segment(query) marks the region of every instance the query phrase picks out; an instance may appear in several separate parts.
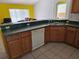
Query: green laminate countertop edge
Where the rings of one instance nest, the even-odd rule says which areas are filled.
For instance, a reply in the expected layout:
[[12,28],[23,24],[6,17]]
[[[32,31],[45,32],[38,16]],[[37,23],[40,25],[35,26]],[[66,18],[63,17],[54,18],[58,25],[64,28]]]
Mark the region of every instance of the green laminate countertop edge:
[[15,30],[10,32],[4,33],[5,36],[10,35],[21,32],[33,30],[41,28],[48,26],[50,25],[48,24],[42,24],[44,25],[39,25],[26,28],[21,29],[19,30]]
[[[76,24],[70,24],[65,22],[61,22],[61,21],[65,21],[65,20],[46,20],[46,21],[48,21],[48,23],[44,23],[44,24],[36,24],[34,26],[28,26],[29,27],[21,28],[21,29],[16,29],[12,31],[12,30],[8,32],[4,32],[4,35],[8,36],[7,35],[15,34],[15,33],[23,32],[24,31],[34,30],[39,28],[45,27],[50,25],[52,25],[52,26],[62,26],[63,24],[64,26],[66,25],[66,26],[76,27],[76,28],[79,28],[79,25]],[[24,22],[22,24],[25,23],[25,24],[29,22]],[[32,21],[32,22],[37,22],[37,21]],[[45,20],[41,20],[41,21],[45,21]],[[74,23],[75,21],[73,21]],[[8,25],[10,25],[9,23]],[[19,23],[17,24],[18,25]],[[69,20],[68,21],[69,21]],[[72,22],[72,21],[71,21]],[[21,24],[21,23],[20,23]],[[12,25],[12,24],[11,24]]]
[[[8,23],[0,24],[0,27],[3,26],[15,25],[18,24],[16,25],[20,24],[33,22],[43,21],[45,20],[36,20],[32,21],[27,21],[14,23]],[[50,21],[50,20],[49,19],[49,21]]]
[[79,25],[67,24],[62,24],[64,23],[60,24],[56,24],[58,25],[54,24],[46,24],[34,26],[26,28],[25,28],[18,30],[13,31],[6,33],[3,34],[5,35],[8,36],[6,35],[11,35],[17,33],[25,31],[27,31],[32,30],[30,31],[37,29],[48,26],[52,25],[53,26],[68,26],[75,27],[79,28]]

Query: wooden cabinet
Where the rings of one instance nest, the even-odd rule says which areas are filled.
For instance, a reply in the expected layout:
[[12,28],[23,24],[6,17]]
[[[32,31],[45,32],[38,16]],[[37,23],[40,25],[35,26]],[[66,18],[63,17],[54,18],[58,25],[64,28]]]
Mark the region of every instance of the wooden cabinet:
[[32,50],[32,46],[31,33],[30,31],[26,31],[28,32],[23,32],[15,34],[13,34],[9,36],[5,37],[7,38],[8,49],[11,59],[13,59],[23,54],[24,53],[30,52]]
[[51,26],[50,31],[50,37],[51,41],[60,41],[60,42],[64,41],[65,35],[65,30],[64,26]]
[[50,26],[46,27],[45,28],[45,37],[44,42],[47,43],[50,41]]
[[19,35],[20,34],[14,34],[16,35],[11,35],[7,37],[8,42],[7,40],[8,45],[8,49],[9,49],[10,56],[12,59],[21,55],[22,51],[21,46],[21,41]]
[[72,3],[72,13],[79,13],[79,0],[73,0]]
[[78,49],[79,47],[79,29],[77,29],[75,40],[75,45]]
[[25,32],[22,32],[21,34],[22,46],[23,53],[26,53],[31,51],[32,49],[32,43],[31,36],[31,32],[29,31]]
[[76,28],[72,27],[67,27],[66,34],[66,43],[73,45],[74,45],[75,36],[76,32]]

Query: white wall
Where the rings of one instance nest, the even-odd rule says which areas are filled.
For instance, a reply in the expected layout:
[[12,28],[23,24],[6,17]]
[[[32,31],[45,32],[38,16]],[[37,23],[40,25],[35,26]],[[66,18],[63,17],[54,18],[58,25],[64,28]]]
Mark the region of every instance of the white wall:
[[50,14],[49,10],[50,12],[50,8],[49,4],[50,6],[50,1],[48,0],[40,0],[39,2],[34,5],[35,11],[35,15],[36,19],[49,19],[50,18],[49,14]]
[[37,1],[39,2],[34,5],[35,11],[35,15],[36,19],[54,19],[55,18],[56,8],[55,9],[57,0],[39,0],[41,1]]
[[[57,9],[56,5],[57,7],[57,2],[61,0],[39,0],[34,6],[35,11],[35,15],[36,19],[42,19],[40,20],[45,19],[57,19],[56,16]],[[66,15],[66,19],[75,20],[77,19],[78,21],[79,17],[79,14],[71,14],[72,2],[72,0],[66,0],[67,6],[67,10],[65,11],[67,11]]]
[[67,8],[66,13],[67,11],[66,15],[66,19],[70,19],[71,15],[71,11],[72,5],[72,0],[66,0],[67,5],[66,10]]
[[[71,15],[71,11],[72,5],[71,7],[72,3],[72,0],[66,0],[67,5],[66,10],[66,18],[64,19],[70,19]],[[52,2],[55,4],[51,7],[53,8],[52,11],[52,17],[51,15],[52,19],[57,19],[57,15],[56,17],[57,11],[57,5],[58,1],[63,1],[61,0],[55,0],[57,1],[52,0]]]
[[51,3],[51,19],[56,19],[57,17],[56,18],[57,12],[57,4],[59,0],[52,0]]

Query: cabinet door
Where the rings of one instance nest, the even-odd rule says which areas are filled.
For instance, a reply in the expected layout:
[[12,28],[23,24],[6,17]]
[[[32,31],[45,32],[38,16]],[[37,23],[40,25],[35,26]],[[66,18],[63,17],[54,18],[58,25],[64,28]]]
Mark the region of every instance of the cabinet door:
[[72,7],[72,13],[79,13],[79,0],[73,0]]
[[75,45],[75,46],[79,48],[79,29],[78,29],[76,34]]
[[74,45],[74,41],[76,32],[76,29],[72,27],[68,27],[66,33],[66,43],[73,45]]
[[50,41],[50,26],[49,26],[45,28],[45,37],[44,42],[47,43]]
[[[31,32],[29,31],[28,32],[25,32],[21,34],[22,35],[21,40],[22,40],[22,49],[23,49],[23,53],[27,53],[27,52],[30,52],[32,50],[32,40],[31,40]],[[23,34],[24,34],[24,37]],[[25,33],[25,34],[24,33]],[[26,35],[26,36],[25,36]]]
[[51,41],[56,41],[55,36],[56,38],[57,27],[55,27],[51,26],[50,30],[50,34],[51,38],[50,36]]
[[[17,33],[17,35],[10,36],[11,38],[10,41],[8,41],[8,48],[9,48],[9,52],[11,56],[11,58],[15,58],[21,55],[22,52],[22,48],[21,48],[21,41]],[[8,40],[9,40],[9,39]],[[12,39],[12,40],[11,39]]]
[[64,41],[65,35],[65,28],[60,26],[56,27],[58,26],[54,26],[54,28],[52,25],[50,32],[51,30],[50,34],[51,32],[50,36],[51,34],[51,41]]
[[58,41],[64,41],[65,37],[65,28],[63,27],[58,27],[57,31],[56,32],[56,38],[54,38]]

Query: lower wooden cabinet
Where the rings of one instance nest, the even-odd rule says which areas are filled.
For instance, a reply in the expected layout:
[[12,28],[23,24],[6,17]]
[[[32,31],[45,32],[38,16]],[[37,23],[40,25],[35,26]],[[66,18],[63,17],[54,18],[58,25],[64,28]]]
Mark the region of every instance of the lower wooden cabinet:
[[30,31],[26,31],[28,32],[24,32],[11,35],[6,37],[7,39],[8,51],[10,55],[10,58],[13,59],[23,54],[24,53],[26,53],[32,50],[32,46],[31,33]]
[[50,26],[46,27],[45,28],[45,38],[44,42],[46,43],[50,42]]
[[21,35],[22,45],[23,54],[24,53],[26,53],[31,51],[32,49],[32,43],[31,36],[31,32],[27,31],[29,32],[23,32],[21,33],[22,37]]
[[79,29],[77,29],[75,40],[75,45],[78,49],[79,47]]
[[18,34],[14,35],[11,35],[11,36],[7,38],[8,42],[8,47],[11,59],[12,58],[14,58],[19,56],[19,54],[20,56],[22,52],[21,45],[21,41]]
[[37,47],[38,47],[44,44],[43,40],[44,42],[45,40],[45,43],[52,41],[50,42],[54,41],[59,42],[64,42],[64,41],[69,44],[74,45],[79,48],[79,29],[77,29],[73,27],[66,27],[66,28],[63,26],[47,26],[46,28],[45,26],[45,30],[44,32],[44,28],[38,29],[39,30],[34,30],[33,29],[32,34],[31,36],[31,31],[28,31],[15,34],[11,35],[6,37],[7,41],[8,51],[10,55],[11,59],[13,59],[25,53],[32,51],[32,45],[35,49],[37,45]]
[[20,37],[18,32],[18,34],[7,36],[7,41],[8,49],[10,50],[8,50],[10,57],[10,58],[14,59],[13,58],[17,57],[22,54],[22,52],[21,45],[22,47]]
[[61,41],[60,42],[64,41],[65,35],[65,27],[63,26],[51,26],[50,31],[50,37],[51,41],[59,41],[57,42]]
[[74,45],[74,43],[76,32],[76,28],[72,27],[67,27],[66,34],[66,38],[65,42],[69,44]]

